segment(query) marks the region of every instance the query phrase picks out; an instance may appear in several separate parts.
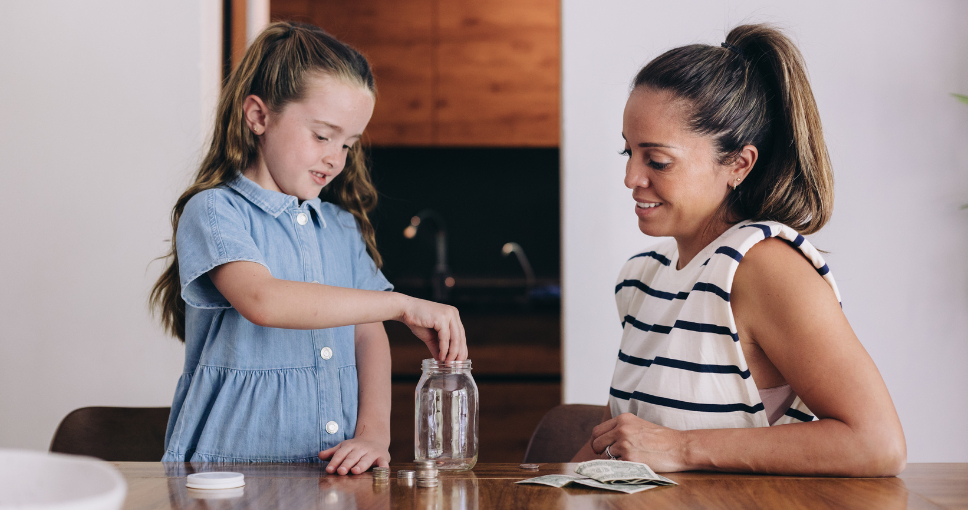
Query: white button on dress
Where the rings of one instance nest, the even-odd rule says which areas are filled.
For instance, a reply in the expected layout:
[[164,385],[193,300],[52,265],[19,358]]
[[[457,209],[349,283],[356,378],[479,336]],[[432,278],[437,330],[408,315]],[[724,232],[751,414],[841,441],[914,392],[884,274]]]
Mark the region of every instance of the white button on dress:
[[329,434],[333,434],[337,433],[339,429],[339,425],[334,421],[330,421],[326,424],[325,429]]
[[300,213],[296,215],[296,220],[299,225],[306,225],[308,222],[308,215],[305,213]]
[[327,360],[331,359],[333,355],[333,350],[329,347],[323,347],[320,352],[322,359]]

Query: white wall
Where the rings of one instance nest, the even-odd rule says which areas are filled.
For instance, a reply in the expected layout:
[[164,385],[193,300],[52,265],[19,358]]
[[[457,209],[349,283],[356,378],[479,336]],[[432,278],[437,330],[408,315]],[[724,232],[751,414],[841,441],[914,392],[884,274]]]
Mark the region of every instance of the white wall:
[[563,172],[564,401],[604,404],[622,332],[614,306],[613,284],[626,258],[655,241],[638,232],[629,191],[623,185],[621,118],[630,80],[642,65],[669,48],[697,42],[719,45],[729,28],[743,22],[774,21],[795,39],[806,58],[835,168],[836,204],[832,222],[810,241],[831,253],[826,257],[842,291],[845,314],[886,380],[905,429],[910,462],[968,462],[968,212],[958,208],[968,201],[968,108],[948,95],[952,92],[968,93],[968,3],[955,0],[770,2],[563,0]]
[[165,253],[171,233],[167,217],[177,195],[183,190],[199,158],[219,84],[220,2],[209,0],[168,0],[164,2],[23,0],[0,2],[0,237],[0,446],[46,450],[59,420],[74,408],[95,405],[169,406],[183,360],[182,344],[165,336],[146,308],[147,293],[162,268],[151,260]]

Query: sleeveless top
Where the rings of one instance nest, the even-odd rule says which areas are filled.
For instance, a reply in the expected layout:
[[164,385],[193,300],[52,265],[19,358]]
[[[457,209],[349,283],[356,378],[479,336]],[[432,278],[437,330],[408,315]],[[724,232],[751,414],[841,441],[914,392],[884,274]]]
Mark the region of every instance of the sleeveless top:
[[[806,239],[791,228],[776,222],[752,222],[748,220],[736,224],[703,249],[682,270],[676,270],[678,252],[675,240],[670,239],[653,250],[633,256],[623,267],[615,288],[618,311],[623,328],[623,336],[610,389],[609,406],[613,417],[627,411],[655,424],[680,430],[771,426],[770,421],[743,354],[730,304],[730,292],[735,272],[744,255],[758,242],[771,237],[781,238],[800,250],[830,286],[840,303],[840,295],[831,273],[820,254]],[[811,421],[816,418],[797,395],[774,425]]]

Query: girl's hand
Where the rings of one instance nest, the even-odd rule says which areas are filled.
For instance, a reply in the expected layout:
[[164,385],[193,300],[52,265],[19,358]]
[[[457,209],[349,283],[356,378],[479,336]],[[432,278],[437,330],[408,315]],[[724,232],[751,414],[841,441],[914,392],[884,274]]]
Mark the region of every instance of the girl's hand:
[[674,472],[687,470],[684,460],[684,432],[656,425],[630,413],[624,413],[598,425],[593,429],[591,444],[593,450],[598,454],[603,454],[607,446],[610,453],[621,460],[648,464],[655,472]]
[[465,360],[468,353],[464,328],[460,320],[458,310],[451,306],[414,298],[411,298],[400,320],[406,324],[417,337],[425,343],[436,360],[443,361]]
[[318,454],[320,460],[331,460],[325,469],[329,473],[335,473],[342,475],[363,473],[372,466],[388,467],[390,458],[388,451],[388,446],[377,442],[359,438],[352,438],[344,441],[332,448],[323,451]]

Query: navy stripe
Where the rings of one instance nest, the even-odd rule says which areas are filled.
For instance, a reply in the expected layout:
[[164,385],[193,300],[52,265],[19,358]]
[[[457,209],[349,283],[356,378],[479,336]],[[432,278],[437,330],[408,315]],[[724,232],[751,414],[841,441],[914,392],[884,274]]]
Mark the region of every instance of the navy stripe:
[[738,334],[732,332],[728,327],[711,324],[697,323],[679,320],[677,320],[673,327],[679,329],[707,333],[712,333],[730,336],[734,342],[739,342]]
[[807,414],[793,408],[789,408],[784,414],[788,416],[792,417],[803,422],[809,422],[814,420],[815,418],[814,416]]
[[650,325],[639,321],[634,317],[630,315],[626,315],[622,324],[624,329],[626,323],[630,324],[637,329],[647,332],[651,331],[662,334],[666,334],[671,333],[672,327],[659,325]]
[[825,263],[821,268],[817,269],[818,273],[822,276],[827,275],[825,274],[829,273],[829,269],[827,265]]
[[635,255],[628,260],[631,260],[638,257],[650,257],[658,261],[664,265],[668,266],[672,263],[668,258],[654,251],[650,251]]
[[685,292],[673,293],[661,291],[652,288],[638,280],[627,279],[616,285],[615,291],[616,295],[623,287],[633,287],[642,291],[651,296],[666,300],[685,299],[688,297],[689,293]]
[[728,302],[730,301],[730,294],[717,286],[713,284],[709,283],[697,282],[694,286],[692,290],[695,291],[703,291],[713,293],[717,295],[723,299]]
[[793,243],[794,246],[799,247],[802,245],[805,240],[805,239],[802,235],[798,234]]
[[741,371],[738,366],[728,365],[700,364],[678,360],[660,357],[656,357],[652,364],[695,372],[704,373],[735,374],[739,375],[742,379],[748,379],[751,375],[749,370]]
[[721,246],[714,252],[717,254],[724,254],[729,256],[739,262],[742,260],[743,256],[739,252],[732,248],[727,246]]
[[772,237],[772,233],[771,228],[767,226],[762,224],[748,224],[750,225],[745,225],[739,228],[744,228],[751,227],[758,228],[762,230],[766,239]]
[[705,259],[707,260],[702,263],[700,267],[705,266],[709,263],[710,259]]
[[740,411],[753,414],[764,410],[764,405],[760,403],[754,406],[750,406],[742,403],[728,404],[705,404],[688,402],[651,395],[639,392],[630,393],[610,388],[610,395],[625,400],[635,399],[644,402],[666,407],[692,411],[718,413],[724,413]]
[[618,356],[619,360],[634,365],[647,367],[652,366],[653,360],[631,356],[625,353],[620,350]]

